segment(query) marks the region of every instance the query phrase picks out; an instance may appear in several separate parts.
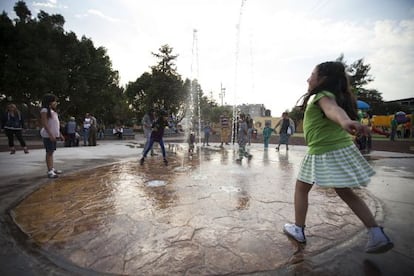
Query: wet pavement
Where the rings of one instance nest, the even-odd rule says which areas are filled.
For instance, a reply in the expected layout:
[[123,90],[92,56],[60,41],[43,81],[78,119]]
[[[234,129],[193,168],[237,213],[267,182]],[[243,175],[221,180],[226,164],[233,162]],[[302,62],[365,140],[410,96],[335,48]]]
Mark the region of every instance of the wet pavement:
[[143,166],[139,165],[138,158],[142,150],[142,141],[103,141],[96,147],[58,148],[55,154],[55,166],[66,172],[57,180],[46,179],[44,150],[33,150],[27,155],[21,153],[11,156],[6,152],[0,153],[0,173],[2,180],[0,187],[1,208],[0,251],[0,275],[101,275],[105,274],[128,275],[395,275],[411,275],[414,267],[414,155],[374,151],[366,156],[377,172],[368,188],[357,190],[395,243],[393,251],[379,255],[364,254],[366,231],[358,219],[332,190],[314,188],[310,194],[306,233],[309,242],[303,247],[282,234],[282,225],[293,220],[293,198],[295,178],[300,162],[306,151],[305,146],[292,146],[289,151],[276,152],[273,144],[266,152],[261,144],[253,144],[250,148],[253,159],[236,163],[237,147],[229,146],[222,150],[216,145],[199,148],[199,152],[189,157],[185,144],[167,142],[169,166],[164,166],[160,155],[147,158]]

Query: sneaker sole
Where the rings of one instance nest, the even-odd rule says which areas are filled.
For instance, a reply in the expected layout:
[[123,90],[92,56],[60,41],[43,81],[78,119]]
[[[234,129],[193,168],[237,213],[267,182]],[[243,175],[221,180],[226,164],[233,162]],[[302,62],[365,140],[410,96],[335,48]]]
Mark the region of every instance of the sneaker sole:
[[366,251],[364,252],[371,254],[377,254],[384,253],[390,250],[394,247],[394,244],[391,242],[388,243],[383,245],[375,248],[366,249]]
[[292,235],[287,231],[284,229],[283,228],[284,235],[285,233],[288,237],[301,244],[306,244],[306,240],[302,241],[298,240]]

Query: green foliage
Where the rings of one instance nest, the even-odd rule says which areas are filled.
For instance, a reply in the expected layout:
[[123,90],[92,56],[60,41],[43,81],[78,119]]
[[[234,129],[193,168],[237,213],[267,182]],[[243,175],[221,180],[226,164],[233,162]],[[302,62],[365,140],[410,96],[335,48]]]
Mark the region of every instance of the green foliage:
[[185,84],[176,70],[175,61],[178,55],[172,55],[173,49],[167,45],[162,45],[158,53],[152,53],[157,60],[157,64],[151,67],[151,73],[147,72],[143,73],[135,82],[129,82],[125,91],[126,96],[131,107],[136,113],[138,117],[142,117],[149,108],[168,110],[178,123],[184,117],[188,102],[188,96],[190,92],[190,86],[188,80]]
[[106,124],[113,124],[117,120],[128,123],[131,117],[123,90],[119,85],[119,79],[118,72],[112,70],[112,65],[105,48],[101,47],[96,48],[90,39],[83,37],[79,40],[73,32],[64,32],[64,25],[65,21],[62,15],[51,15],[41,10],[35,19],[31,19],[31,13],[23,0],[16,3],[14,10],[19,18],[13,23],[4,11],[0,18],[0,34],[2,41],[0,48],[0,104],[3,108],[9,101],[28,107],[29,117],[35,118],[39,116],[38,108],[42,97],[46,93],[55,93],[59,99],[59,112],[63,120],[73,116],[81,120],[86,112],[91,113]]
[[369,76],[369,72],[371,68],[372,67],[368,64],[364,64],[364,63],[363,59],[360,59],[354,62],[350,65],[347,65],[346,61],[344,60],[344,56],[342,53],[337,59],[337,61],[339,61],[345,64],[346,70],[349,76],[351,86],[354,92],[354,93],[358,93],[363,87],[374,80],[370,74]]
[[294,107],[289,113],[289,117],[294,121],[297,126],[299,123],[303,118],[304,114],[303,110],[299,107]]
[[[394,114],[395,112],[400,111],[409,112],[408,108],[396,103],[384,103],[383,99],[380,92],[374,89],[365,89],[364,87],[375,79],[369,74],[371,67],[369,64],[364,64],[363,59],[359,59],[351,64],[352,65],[347,65],[342,53],[336,60],[345,64],[346,70],[349,76],[351,88],[355,95],[357,99],[368,103],[371,107],[369,111],[371,114],[382,115]],[[299,121],[303,118],[303,114],[300,110],[295,107],[290,114],[290,117],[294,118],[295,121]]]
[[211,108],[210,113],[209,121],[217,123],[219,123],[220,119],[220,115],[225,114],[225,113],[230,117],[231,117],[233,112],[233,108],[229,106],[218,106],[216,105]]
[[20,22],[25,23],[29,21],[31,17],[31,13],[24,1],[18,1],[15,5],[14,10],[19,19]]
[[3,42],[0,46],[0,105],[4,108],[7,103],[11,101],[26,107],[30,117],[35,118],[39,116],[39,104],[44,93],[55,93],[59,99],[59,113],[64,121],[72,115],[81,120],[85,113],[89,112],[106,125],[111,125],[118,121],[127,125],[132,125],[150,108],[167,109],[179,123],[188,111],[190,104],[189,98],[192,92],[194,99],[200,99],[202,117],[211,117],[212,108],[216,106],[215,102],[210,102],[203,94],[201,87],[195,80],[192,84],[188,79],[184,83],[177,71],[175,63],[178,55],[173,54],[173,49],[167,45],[161,46],[158,53],[152,53],[158,62],[151,68],[151,72],[146,72],[134,82],[128,82],[125,91],[119,85],[119,79],[118,72],[112,70],[112,65],[105,48],[101,47],[96,48],[91,40],[85,37],[78,39],[75,33],[64,31],[65,19],[60,15],[51,15],[41,10],[36,18],[32,19],[30,11],[24,1],[17,1],[14,10],[18,18],[13,22],[4,11],[0,16],[0,37]]

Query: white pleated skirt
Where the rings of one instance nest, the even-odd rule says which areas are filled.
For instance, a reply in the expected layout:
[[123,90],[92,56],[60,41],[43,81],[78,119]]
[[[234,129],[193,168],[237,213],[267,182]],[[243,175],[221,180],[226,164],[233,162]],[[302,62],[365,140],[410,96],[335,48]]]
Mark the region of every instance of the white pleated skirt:
[[370,181],[371,176],[374,176],[375,172],[354,144],[344,148],[317,155],[313,154],[307,154],[302,161],[297,179],[305,183],[314,184],[323,187],[341,188],[366,186]]

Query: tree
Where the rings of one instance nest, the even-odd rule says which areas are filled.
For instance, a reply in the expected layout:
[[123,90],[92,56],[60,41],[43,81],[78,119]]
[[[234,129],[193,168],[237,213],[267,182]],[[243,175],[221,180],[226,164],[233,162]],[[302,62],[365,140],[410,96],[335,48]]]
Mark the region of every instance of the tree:
[[296,126],[300,125],[299,124],[302,120],[304,115],[304,111],[299,107],[294,107],[289,113],[289,117],[294,121]]
[[151,67],[151,73],[147,72],[143,73],[135,82],[128,83],[126,90],[126,94],[129,103],[138,116],[142,117],[145,112],[150,108],[159,109],[164,109],[169,111],[178,122],[183,118],[187,103],[186,104],[187,98],[189,92],[188,87],[188,83],[184,84],[176,69],[175,60],[179,55],[172,55],[173,49],[169,45],[164,45],[159,48],[159,53],[152,53],[154,57],[158,60],[157,64]]
[[79,40],[73,32],[65,33],[64,28],[65,19],[60,15],[51,15],[41,10],[35,19],[31,19],[31,13],[23,1],[18,1],[15,6],[15,11],[19,19],[15,20],[15,24],[10,20],[5,12],[0,16],[0,33],[2,41],[0,48],[0,105],[4,106],[10,101],[28,107],[30,114],[35,118],[39,116],[38,107],[42,96],[46,93],[55,93],[58,97],[60,102],[59,109],[63,120],[70,116],[81,118],[88,111],[109,125],[117,120],[128,121],[131,116],[123,90],[119,85],[119,77],[117,71],[112,70],[112,64],[105,48],[101,47],[96,48],[90,39],[83,37]]
[[371,68],[371,66],[364,63],[363,59],[360,59],[354,62],[350,65],[347,65],[343,54],[342,54],[336,59],[344,64],[347,72],[349,76],[350,82],[352,88],[354,93],[361,93],[364,91],[360,91],[363,87],[374,80],[370,74],[369,76],[369,72]]
[[350,79],[351,87],[355,90],[353,91],[358,91],[364,87],[366,85],[374,80],[369,73],[371,66],[369,65],[364,64],[363,59],[359,59],[346,68],[350,77]]
[[176,69],[175,60],[179,55],[172,55],[173,48],[172,48],[167,45],[164,45],[159,49],[160,53],[151,53],[159,60],[158,64],[152,67],[152,71],[153,81],[152,85],[153,89],[150,97],[151,101],[150,102],[154,104],[154,107],[168,109],[172,113],[176,115],[180,109],[185,103],[188,93],[184,88],[182,80]]
[[[372,76],[368,74],[371,68],[370,64],[364,64],[364,59],[359,59],[351,64],[352,65],[347,65],[343,53],[335,60],[341,62],[345,65],[345,69],[349,77],[350,85],[352,90],[357,98],[366,102],[372,106],[370,107],[378,107],[382,105],[383,101],[381,95],[381,93],[376,90],[368,90],[363,87],[368,84],[374,80]],[[303,112],[295,106],[289,114],[289,116],[297,122],[303,119]]]
[[31,13],[26,4],[24,1],[19,1],[15,4],[14,9],[14,10],[19,19],[20,22],[23,23],[27,23],[31,18]]

